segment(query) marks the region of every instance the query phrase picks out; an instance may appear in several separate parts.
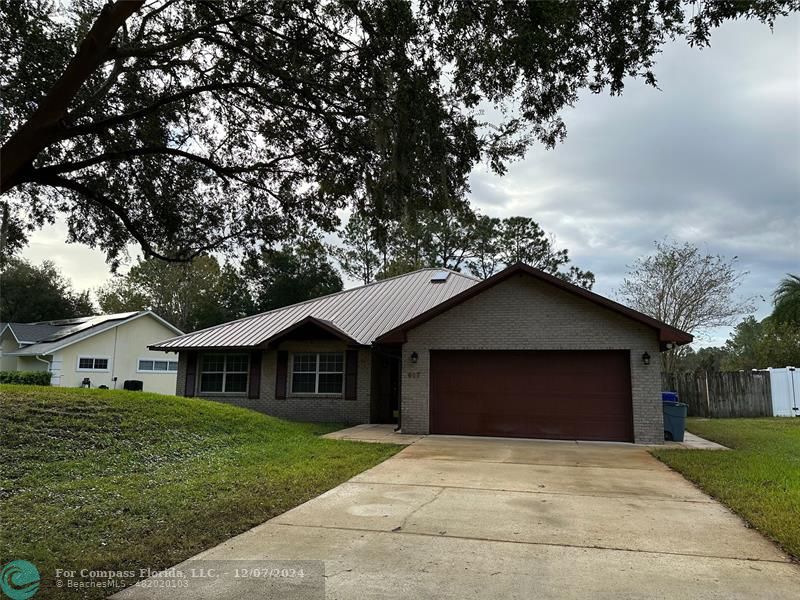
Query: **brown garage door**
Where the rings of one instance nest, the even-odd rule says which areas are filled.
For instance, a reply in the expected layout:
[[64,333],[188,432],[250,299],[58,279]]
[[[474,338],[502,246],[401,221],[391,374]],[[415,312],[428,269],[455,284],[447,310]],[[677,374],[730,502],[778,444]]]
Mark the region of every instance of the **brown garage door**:
[[596,440],[633,441],[629,355],[628,351],[431,351],[430,380],[430,425],[432,433],[450,434]]

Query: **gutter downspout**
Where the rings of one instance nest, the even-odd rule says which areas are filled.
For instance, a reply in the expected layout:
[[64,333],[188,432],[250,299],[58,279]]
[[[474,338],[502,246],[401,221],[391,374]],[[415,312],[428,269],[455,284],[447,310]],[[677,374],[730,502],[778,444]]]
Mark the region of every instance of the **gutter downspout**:
[[52,372],[51,368],[52,364],[51,362],[46,360],[46,359],[41,358],[42,355],[34,355],[34,358],[38,361],[43,363],[47,365],[47,370],[51,375],[51,386],[52,384]]
[[[117,343],[119,326],[115,326],[114,329],[115,336],[114,337],[113,355],[112,360],[111,378],[112,378],[113,389],[115,390],[116,388],[117,377],[115,376],[116,362],[117,358],[116,354],[117,350]],[[138,361],[137,363],[137,370],[138,368]]]
[[401,344],[399,355],[395,356],[398,362],[398,379],[397,383],[398,387],[397,393],[398,397],[397,407],[398,405],[397,420],[397,424],[394,430],[395,433],[400,432],[402,427],[402,404],[403,406],[402,397],[403,375],[403,347]]
[[[402,426],[402,396],[401,391],[402,390],[398,389],[398,393],[400,397],[398,402],[397,419],[397,426],[392,430],[396,433],[400,431]],[[398,382],[398,388],[401,385],[401,381]]]

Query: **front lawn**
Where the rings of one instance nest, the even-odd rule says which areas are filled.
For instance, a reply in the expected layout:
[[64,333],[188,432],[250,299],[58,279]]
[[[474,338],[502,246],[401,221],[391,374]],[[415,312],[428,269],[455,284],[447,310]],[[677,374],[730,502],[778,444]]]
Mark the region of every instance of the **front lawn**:
[[761,418],[757,419],[688,419],[687,429],[691,432],[729,447],[730,451],[655,449],[654,455],[695,483],[706,492],[724,503],[763,533],[775,540],[791,555],[800,559],[800,418]]
[[335,425],[294,423],[214,402],[136,392],[0,385],[0,565],[17,558],[35,563],[42,575],[41,597],[103,597],[103,590],[55,590],[52,585],[54,569],[136,570],[148,567],[155,569],[168,567],[320,494],[399,451],[400,446],[328,440],[318,436],[339,428]]

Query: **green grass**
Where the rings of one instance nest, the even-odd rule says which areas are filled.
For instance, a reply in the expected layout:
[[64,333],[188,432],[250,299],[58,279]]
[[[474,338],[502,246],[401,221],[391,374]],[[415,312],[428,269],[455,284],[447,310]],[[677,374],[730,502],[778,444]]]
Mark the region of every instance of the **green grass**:
[[[56,568],[119,570],[168,567],[320,494],[399,451],[399,446],[329,440],[318,437],[341,426],[289,422],[220,403],[148,393],[0,385],[0,566],[13,559],[28,559],[38,567],[44,580],[38,597],[76,597],[76,591],[54,590],[51,578]],[[103,597],[102,590],[85,590],[82,597]]]
[[718,499],[763,533],[777,542],[792,556],[800,559],[800,418],[760,418],[756,419],[688,419],[687,429],[698,435],[729,447],[729,451],[655,449],[652,454],[682,474],[712,496]]

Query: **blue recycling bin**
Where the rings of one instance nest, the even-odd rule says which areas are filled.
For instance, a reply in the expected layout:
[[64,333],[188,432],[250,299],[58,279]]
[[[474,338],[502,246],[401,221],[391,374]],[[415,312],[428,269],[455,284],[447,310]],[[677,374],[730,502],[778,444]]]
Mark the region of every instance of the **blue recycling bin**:
[[664,428],[664,436],[665,440],[670,441],[683,442],[685,433],[685,424],[688,408],[687,404],[675,401],[662,401],[663,408]]

